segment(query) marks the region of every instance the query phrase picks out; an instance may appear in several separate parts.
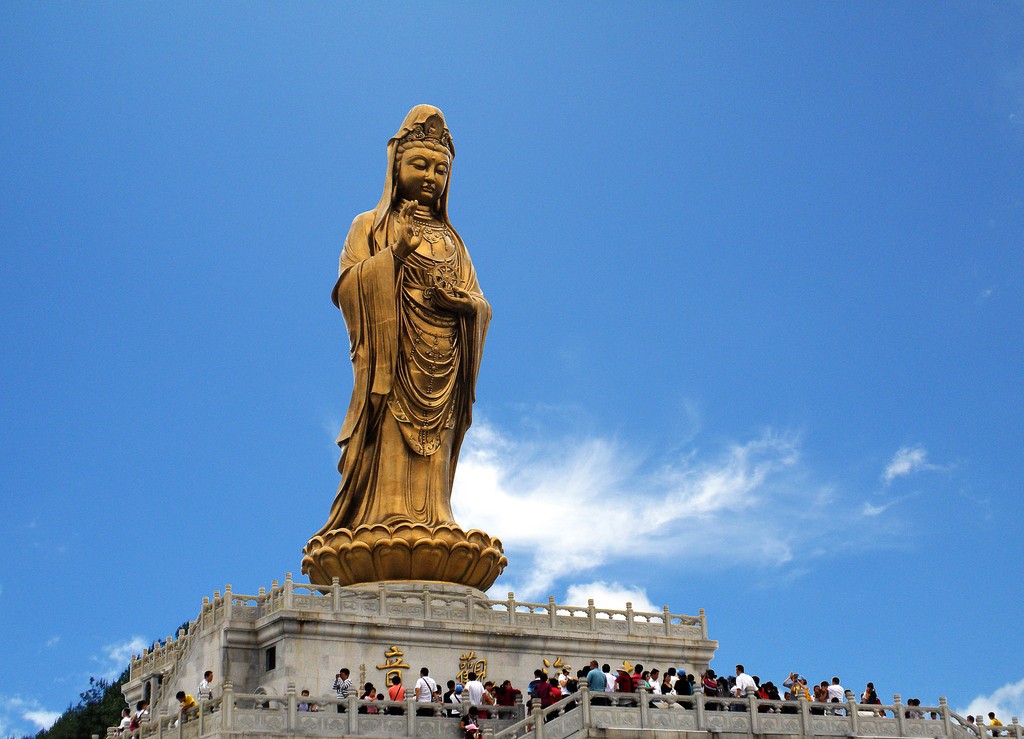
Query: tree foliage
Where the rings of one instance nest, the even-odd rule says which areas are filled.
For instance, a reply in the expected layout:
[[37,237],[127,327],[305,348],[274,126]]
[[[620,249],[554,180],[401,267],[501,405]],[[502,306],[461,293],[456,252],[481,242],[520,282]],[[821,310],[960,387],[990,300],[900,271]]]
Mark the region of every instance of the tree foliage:
[[121,710],[127,706],[121,691],[121,686],[128,678],[128,668],[113,683],[101,678],[90,677],[89,689],[80,694],[79,703],[70,705],[48,730],[42,730],[36,735],[36,739],[85,739],[95,734],[104,737],[107,728],[118,724],[121,717]]

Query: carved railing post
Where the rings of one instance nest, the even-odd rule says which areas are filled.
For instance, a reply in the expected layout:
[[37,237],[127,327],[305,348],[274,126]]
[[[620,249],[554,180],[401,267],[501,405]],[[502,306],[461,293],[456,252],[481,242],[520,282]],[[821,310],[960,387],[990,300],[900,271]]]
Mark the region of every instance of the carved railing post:
[[381,617],[385,617],[387,613],[387,596],[384,582],[380,582],[378,585],[378,602],[379,614]]
[[466,597],[467,619],[467,623],[475,623],[475,613],[476,599],[471,592],[467,592]]
[[541,708],[537,707],[532,710],[532,720],[534,732],[534,739],[543,739],[544,735],[544,720]]
[[702,639],[708,639],[707,621],[704,608],[699,608],[699,613],[700,631]]
[[633,633],[634,617],[633,607],[631,602],[626,602],[626,631],[627,635],[631,635]]
[[334,613],[341,613],[341,589],[339,577],[335,576],[332,579],[332,608]]
[[358,687],[352,686],[346,699],[346,706],[348,729],[348,733],[353,736],[358,735]]
[[549,595],[548,600],[549,627],[553,630],[557,628],[557,608],[554,596]]
[[515,625],[515,614],[516,608],[514,592],[507,592],[507,609],[508,623],[511,625]]
[[411,692],[407,692],[405,709],[407,725],[407,736],[412,737],[417,736],[415,729],[416,713],[416,700],[415,691]]
[[804,698],[800,698],[799,702],[801,717],[802,734],[806,737],[810,737],[813,736],[811,728],[810,700]]
[[234,710],[233,683],[231,679],[225,679],[222,685],[222,726],[225,732],[229,732],[233,730],[233,714]]
[[432,621],[432,607],[431,598],[428,585],[424,584],[422,588],[423,609],[422,611],[424,620],[428,621]]
[[291,572],[287,572],[285,577],[284,592],[284,606],[285,610],[293,610],[293,581]]
[[696,729],[698,732],[703,731],[707,731],[706,722],[706,697],[702,689],[698,689],[695,696],[696,716]]
[[231,584],[226,584],[223,598],[224,608],[224,622],[227,623],[231,621],[232,617],[233,596]]
[[589,627],[591,631],[596,631],[596,611],[595,604],[593,599],[588,599],[588,605],[587,609],[588,615]]
[[638,692],[640,724],[641,729],[647,728],[650,725],[649,720],[649,694],[641,687],[639,687]]
[[515,695],[514,699],[515,703],[515,722],[524,721],[526,718],[526,710],[524,700],[522,694],[520,693]]
[[947,737],[952,738],[953,734],[953,728],[948,705],[947,700],[945,696],[940,696],[939,701],[940,715],[943,722],[944,730],[944,735]]
[[589,730],[591,726],[591,709],[590,692],[586,683],[583,683],[580,688],[580,704],[585,735],[589,735]]
[[286,719],[286,727],[289,733],[293,733],[297,725],[297,710],[296,687],[293,682],[286,683],[286,704],[287,708]]
[[900,694],[895,694],[893,697],[894,709],[895,717],[897,721],[897,728],[898,736],[906,736],[904,724],[905,718]]
[[663,619],[664,631],[666,636],[671,636],[671,617],[669,608],[666,604],[663,608]]
[[847,707],[847,712],[850,723],[851,731],[853,735],[859,735],[859,721],[857,707],[856,698],[852,690],[845,690],[845,696]]

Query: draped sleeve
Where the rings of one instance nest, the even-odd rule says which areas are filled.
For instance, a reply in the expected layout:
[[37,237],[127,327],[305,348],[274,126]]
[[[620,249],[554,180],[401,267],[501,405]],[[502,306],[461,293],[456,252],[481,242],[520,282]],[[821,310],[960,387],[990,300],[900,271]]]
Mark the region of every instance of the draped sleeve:
[[373,237],[373,211],[358,215],[353,222],[341,253],[338,278],[333,291],[333,301],[342,311],[350,339],[350,356],[353,368],[353,393],[347,414],[337,441],[341,446],[349,439],[371,408],[384,401],[392,386],[398,349],[397,312],[394,257],[390,248],[379,248]]

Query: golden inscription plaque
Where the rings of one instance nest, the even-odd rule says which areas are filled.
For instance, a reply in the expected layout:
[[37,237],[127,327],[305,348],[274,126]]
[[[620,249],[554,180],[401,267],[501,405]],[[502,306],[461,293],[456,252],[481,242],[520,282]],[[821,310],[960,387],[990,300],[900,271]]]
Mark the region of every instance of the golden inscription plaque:
[[491,313],[465,245],[448,218],[449,184],[455,149],[442,112],[431,105],[417,105],[387,144],[388,163],[383,194],[376,208],[355,217],[343,247],[332,301],[341,309],[348,331],[355,386],[339,437],[341,482],[327,521],[305,546],[302,569],[313,584],[329,585],[336,576],[342,585],[393,580],[420,580],[450,582],[487,590],[507,564],[500,541],[478,530],[463,531],[453,519],[450,495],[461,444],[471,423],[476,381]]

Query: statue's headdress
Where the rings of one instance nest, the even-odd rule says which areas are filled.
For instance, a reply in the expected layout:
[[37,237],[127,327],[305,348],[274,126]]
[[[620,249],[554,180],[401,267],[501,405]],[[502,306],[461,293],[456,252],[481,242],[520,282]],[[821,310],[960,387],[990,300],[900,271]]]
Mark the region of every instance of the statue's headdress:
[[441,145],[454,158],[454,147],[450,133],[447,128],[443,117],[439,114],[432,114],[423,121],[413,124],[411,128],[401,136],[398,145],[399,150],[421,143]]

